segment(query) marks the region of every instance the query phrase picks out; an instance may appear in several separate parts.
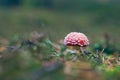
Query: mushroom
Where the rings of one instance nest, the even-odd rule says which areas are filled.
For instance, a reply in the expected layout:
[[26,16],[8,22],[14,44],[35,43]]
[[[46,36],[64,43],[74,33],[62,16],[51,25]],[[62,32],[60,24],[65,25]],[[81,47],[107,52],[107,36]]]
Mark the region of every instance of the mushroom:
[[84,52],[83,47],[87,47],[89,45],[89,41],[86,35],[82,33],[78,32],[72,32],[68,34],[67,35],[64,40],[64,44],[68,46],[75,46],[80,47],[80,49],[83,55],[84,55]]

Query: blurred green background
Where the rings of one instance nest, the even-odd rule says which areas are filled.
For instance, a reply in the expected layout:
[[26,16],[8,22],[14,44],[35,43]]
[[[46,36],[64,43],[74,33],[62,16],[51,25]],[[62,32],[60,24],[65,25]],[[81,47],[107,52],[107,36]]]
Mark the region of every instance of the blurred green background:
[[32,31],[39,31],[47,33],[50,37],[50,38],[54,40],[59,39],[63,39],[65,34],[70,33],[68,32],[75,31],[82,32],[89,36],[90,38],[94,38],[96,41],[96,38],[100,37],[105,33],[106,33],[110,34],[113,38],[120,39],[119,37],[120,27],[120,1],[118,0],[0,0],[0,36],[6,37],[10,37],[17,34],[18,35],[23,35]]
[[[4,40],[5,39],[9,40],[13,38],[13,43],[15,43],[15,45],[20,44],[19,41],[23,42],[21,41],[23,40],[19,40],[19,36],[23,36],[21,37],[28,36],[30,32],[36,31],[42,33],[43,33],[50,38],[50,40],[54,42],[58,42],[59,40],[64,39],[65,35],[69,33],[70,32],[81,32],[86,34],[90,40],[90,42],[99,41],[103,40],[103,35],[107,33],[108,34],[110,35],[112,39],[113,39],[119,43],[120,38],[120,1],[118,0],[0,0],[0,38]],[[53,72],[49,73],[42,79],[39,75],[45,74],[45,71],[41,71],[44,63],[48,63],[49,65],[49,60],[44,60],[46,61],[40,59],[42,55],[46,55],[43,53],[48,53],[50,49],[46,48],[46,47],[42,48],[41,46],[41,42],[37,44],[40,44],[40,46],[35,46],[25,49],[23,48],[20,52],[19,50],[11,53],[8,51],[9,52],[2,53],[2,49],[4,49],[4,45],[0,47],[0,80],[23,80],[22,78],[24,78],[24,80],[37,80],[36,78],[38,77],[40,78],[39,80],[75,80],[79,80],[79,78],[69,76],[69,78],[67,75],[67,79],[63,73],[63,70],[59,69],[58,72]],[[1,58],[1,54],[3,54],[3,59]],[[114,75],[110,77],[113,77],[110,79],[114,79]],[[53,63],[51,59],[50,64]],[[60,65],[61,64],[57,64],[53,66]],[[12,41],[8,41],[8,43],[12,42]],[[27,76],[27,74],[31,73],[31,74]],[[119,49],[120,47],[118,43],[118,45]],[[34,79],[28,79],[30,78],[28,77],[32,78]],[[48,40],[48,43],[53,44],[49,42]],[[14,37],[15,35],[15,39],[14,41]],[[38,47],[38,52],[37,50]]]

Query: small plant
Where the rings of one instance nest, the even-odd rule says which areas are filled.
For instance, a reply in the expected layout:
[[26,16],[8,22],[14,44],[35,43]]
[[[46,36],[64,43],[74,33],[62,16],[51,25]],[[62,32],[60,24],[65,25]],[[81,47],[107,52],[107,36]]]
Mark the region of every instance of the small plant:
[[83,47],[85,47],[89,45],[89,41],[87,37],[87,36],[82,33],[76,32],[72,32],[70,33],[66,36],[64,40],[64,44],[68,46],[73,46],[80,47],[82,53],[84,56],[84,52]]
[[[57,44],[51,41],[50,39],[44,37],[46,36],[37,32],[33,32],[29,37],[25,38],[18,38],[14,40],[14,37],[12,40],[8,40],[8,44],[4,46],[3,46],[1,42],[0,53],[0,57],[1,63],[0,68],[1,66],[4,70],[5,71],[1,72],[3,79],[7,78],[3,76],[10,76],[7,74],[10,74],[12,70],[14,76],[14,72],[23,72],[23,73],[29,69],[40,68],[44,68],[49,71],[48,72],[58,68],[60,66],[64,65],[64,72],[71,76],[78,77],[82,77],[89,78],[85,80],[88,80],[90,79],[93,80],[97,78],[95,77],[96,75],[98,79],[102,74],[104,77],[105,78],[109,80],[112,80],[114,76],[115,76],[114,80],[119,80],[120,78],[119,76],[120,72],[120,58],[119,54],[114,55],[116,54],[109,55],[105,54],[104,51],[105,50],[103,47],[99,50],[94,51],[93,52],[91,47],[89,47],[89,50],[86,50],[86,47],[90,44],[88,39],[86,35],[82,33],[76,32],[72,32],[68,34],[65,38],[62,43]],[[11,65],[10,68],[7,68],[8,65]],[[3,62],[7,61],[7,64]],[[101,75],[98,75],[99,72]]]

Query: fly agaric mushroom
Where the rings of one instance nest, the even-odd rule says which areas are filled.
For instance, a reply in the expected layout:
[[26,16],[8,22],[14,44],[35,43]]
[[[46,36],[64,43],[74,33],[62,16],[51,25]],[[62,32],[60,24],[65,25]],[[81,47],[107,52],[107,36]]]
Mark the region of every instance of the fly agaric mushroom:
[[64,40],[64,44],[68,46],[76,46],[80,47],[82,54],[84,55],[83,47],[85,47],[89,45],[89,41],[86,35],[82,33],[78,32],[72,32],[68,34],[67,35]]

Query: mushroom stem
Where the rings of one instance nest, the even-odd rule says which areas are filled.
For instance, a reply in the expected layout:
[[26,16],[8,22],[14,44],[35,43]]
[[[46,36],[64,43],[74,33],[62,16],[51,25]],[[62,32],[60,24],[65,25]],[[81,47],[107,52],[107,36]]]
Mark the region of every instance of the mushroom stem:
[[82,51],[82,56],[84,56],[84,51],[83,47],[80,47],[81,53]]

